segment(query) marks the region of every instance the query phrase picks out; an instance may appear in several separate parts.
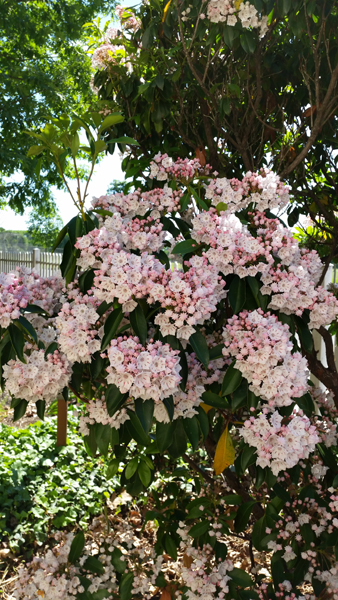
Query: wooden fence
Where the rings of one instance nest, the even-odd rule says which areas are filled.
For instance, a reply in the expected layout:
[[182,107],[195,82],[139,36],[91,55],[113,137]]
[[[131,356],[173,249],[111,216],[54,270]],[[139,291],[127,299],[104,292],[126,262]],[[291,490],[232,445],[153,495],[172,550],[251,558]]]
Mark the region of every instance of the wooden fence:
[[9,272],[13,270],[18,266],[24,266],[33,268],[42,276],[47,277],[53,275],[61,275],[60,268],[60,264],[62,260],[62,253],[58,252],[53,253],[41,251],[41,250],[35,247],[32,251],[24,252],[0,251],[0,272]]

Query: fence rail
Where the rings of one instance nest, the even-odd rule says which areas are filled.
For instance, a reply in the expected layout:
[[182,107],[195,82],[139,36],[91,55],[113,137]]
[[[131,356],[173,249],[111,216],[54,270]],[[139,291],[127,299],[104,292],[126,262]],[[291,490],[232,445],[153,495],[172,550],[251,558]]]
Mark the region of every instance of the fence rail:
[[54,253],[41,251],[37,248],[35,248],[31,251],[24,252],[0,251],[0,272],[9,272],[13,270],[18,266],[24,266],[34,268],[42,276],[46,277],[54,275],[60,275],[60,264],[62,260],[62,254],[59,252]]

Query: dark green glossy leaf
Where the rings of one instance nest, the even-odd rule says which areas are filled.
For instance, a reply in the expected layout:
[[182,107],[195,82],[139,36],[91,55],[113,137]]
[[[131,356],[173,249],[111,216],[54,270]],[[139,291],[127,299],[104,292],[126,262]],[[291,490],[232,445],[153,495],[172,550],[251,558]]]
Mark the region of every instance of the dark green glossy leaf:
[[176,426],[176,422],[171,423],[167,423],[157,422],[156,427],[156,439],[158,448],[160,452],[164,452],[168,448],[171,443],[173,438],[173,434]]
[[206,340],[202,334],[198,329],[195,333],[190,336],[189,342],[193,349],[197,357],[203,365],[207,368],[209,361],[209,351],[208,346]]
[[233,362],[228,368],[223,379],[222,388],[222,396],[228,395],[234,392],[239,386],[242,380],[242,375],[239,370],[235,368],[235,362]]
[[72,541],[70,549],[68,556],[68,561],[72,564],[74,564],[80,557],[83,551],[85,544],[85,537],[83,531],[79,531],[75,536]]
[[235,314],[238,314],[243,307],[245,303],[246,297],[246,282],[245,278],[240,278],[236,275],[231,283],[228,294],[229,303]]
[[23,417],[26,411],[28,404],[29,403],[25,400],[21,400],[14,408],[14,413],[13,420],[14,422],[18,420]]
[[36,405],[37,413],[38,417],[42,420],[44,420],[45,408],[46,403],[45,400],[38,400],[37,402],[36,400]]
[[195,414],[192,418],[183,419],[183,425],[189,441],[194,451],[197,449],[199,443],[200,433],[200,429],[198,420]]
[[23,350],[25,342],[25,340],[22,332],[18,327],[13,324],[10,324],[8,328],[9,335],[12,343],[13,348],[17,355],[20,361],[25,363],[26,362],[24,357]]
[[105,323],[104,328],[104,334],[101,345],[101,350],[103,350],[107,347],[117,331],[120,324],[123,318],[122,307],[118,307],[109,315]]
[[147,337],[147,322],[141,307],[138,303],[136,308],[129,314],[129,319],[133,330],[140,340],[141,344],[145,345]]

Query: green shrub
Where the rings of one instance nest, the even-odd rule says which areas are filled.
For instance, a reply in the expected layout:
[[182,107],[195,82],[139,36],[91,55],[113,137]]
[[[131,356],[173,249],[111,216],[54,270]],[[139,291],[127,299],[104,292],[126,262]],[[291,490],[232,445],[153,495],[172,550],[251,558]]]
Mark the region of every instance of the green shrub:
[[106,465],[103,459],[94,459],[88,456],[82,440],[76,432],[76,420],[71,416],[68,431],[69,446],[56,448],[56,418],[34,424],[21,431],[5,425],[0,425],[0,542],[8,541],[12,551],[29,551],[33,545],[41,544],[46,540],[48,533],[56,529],[63,529],[76,523],[85,528],[91,515],[97,514],[101,511],[107,497],[112,493],[113,480],[107,481],[105,475]]

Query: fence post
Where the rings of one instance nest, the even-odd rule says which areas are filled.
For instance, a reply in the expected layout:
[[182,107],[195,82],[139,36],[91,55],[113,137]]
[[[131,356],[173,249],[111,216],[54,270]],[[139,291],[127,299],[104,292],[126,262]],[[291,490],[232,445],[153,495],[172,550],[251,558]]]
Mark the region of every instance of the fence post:
[[32,268],[37,270],[40,274],[40,250],[39,248],[35,248],[33,249],[32,258]]

